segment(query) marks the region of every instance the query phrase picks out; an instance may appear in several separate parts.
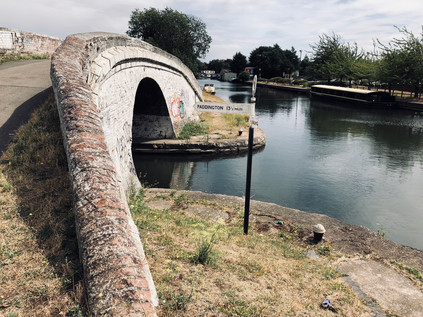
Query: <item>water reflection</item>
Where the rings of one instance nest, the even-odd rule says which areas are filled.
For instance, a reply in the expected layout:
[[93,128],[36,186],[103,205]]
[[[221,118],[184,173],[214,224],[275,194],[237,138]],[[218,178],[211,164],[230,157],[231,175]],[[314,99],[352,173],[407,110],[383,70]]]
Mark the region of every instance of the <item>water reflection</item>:
[[234,94],[229,97],[229,101],[235,103],[249,103],[251,98],[249,95],[245,94]]
[[288,92],[284,92],[282,95],[279,91],[267,88],[259,87],[257,91],[257,98],[256,111],[261,114],[265,114],[266,113],[272,116],[278,112],[285,112],[289,113],[293,109],[300,98],[299,94]]
[[[423,145],[423,122],[422,118],[409,111],[404,111],[397,109],[370,109],[346,107],[331,105],[325,103],[313,101],[305,115],[307,123],[310,127],[310,131],[313,142],[319,142],[323,141],[332,142],[342,139],[346,146],[351,139],[360,140],[365,140],[367,146],[371,156],[379,164],[386,165],[388,170],[397,169],[400,171],[409,171],[412,166],[417,163],[423,163],[423,157],[422,153]],[[355,145],[356,151],[361,150]]]
[[[198,163],[205,167],[208,171],[208,164],[211,162],[227,161],[233,159],[241,159],[247,156],[247,152],[240,152],[242,153],[191,155],[163,155],[133,153],[135,167],[140,177],[144,183],[155,187],[164,188],[180,189],[183,190],[190,189],[193,185],[193,178],[196,173]],[[254,154],[264,151],[264,147],[253,151]]]

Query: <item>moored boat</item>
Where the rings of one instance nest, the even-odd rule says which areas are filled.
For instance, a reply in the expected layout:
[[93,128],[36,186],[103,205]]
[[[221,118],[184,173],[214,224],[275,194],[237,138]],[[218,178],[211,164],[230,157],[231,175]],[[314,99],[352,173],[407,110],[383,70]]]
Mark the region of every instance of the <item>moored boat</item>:
[[215,89],[214,84],[205,84],[203,88],[203,92],[204,91],[208,93],[215,94]]
[[313,98],[321,98],[344,102],[359,104],[363,105],[378,106],[393,106],[395,103],[395,97],[386,92],[360,89],[349,88],[336,86],[324,85],[313,85],[310,90],[310,96]]

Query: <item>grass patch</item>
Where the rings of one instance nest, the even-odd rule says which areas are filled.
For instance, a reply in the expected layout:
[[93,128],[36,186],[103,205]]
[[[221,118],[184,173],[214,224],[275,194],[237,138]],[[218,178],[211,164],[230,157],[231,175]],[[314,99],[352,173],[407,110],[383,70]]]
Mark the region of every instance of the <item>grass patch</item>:
[[211,264],[215,263],[216,259],[216,253],[214,252],[214,248],[216,244],[216,232],[209,238],[202,238],[200,243],[198,245],[196,251],[192,257],[191,256],[191,261],[195,264],[203,264],[201,265]]
[[210,113],[200,113],[200,120],[205,123],[209,126],[209,133],[214,134],[221,134],[227,138],[236,137],[240,128],[245,129],[249,127],[249,115],[232,114]]
[[[28,123],[19,128],[5,153],[0,158],[0,230],[1,234],[0,247],[0,316],[67,316],[82,316],[84,304],[83,295],[82,270],[79,262],[72,203],[72,196],[67,169],[67,161],[64,151],[55,100],[51,94],[44,104],[34,111]],[[76,306],[81,313],[75,314]]]
[[391,264],[397,267],[403,271],[408,273],[409,275],[422,283],[423,283],[423,276],[421,272],[418,269],[410,267],[407,266],[402,264],[395,261],[390,261]]
[[[294,226],[289,234],[291,239],[281,239],[279,229],[260,232],[253,223],[248,237],[243,234],[243,220],[237,216],[239,207],[202,200],[191,200],[188,194],[172,191],[154,196],[154,191],[147,191],[138,203],[144,207],[140,213],[133,213],[133,218],[139,229],[152,275],[159,295],[158,316],[314,316],[322,313],[320,306],[323,299],[329,297],[341,315],[353,316],[367,310],[343,281],[340,274],[331,268],[327,263],[306,257]],[[204,208],[219,209],[226,212],[230,215],[228,220],[210,221],[200,217],[191,211]],[[151,199],[165,199],[171,202],[169,209],[158,210],[148,207]]]
[[229,128],[238,127],[247,127],[248,125],[249,119],[249,115],[233,114],[223,114],[223,118]]
[[24,60],[33,60],[50,59],[50,55],[46,54],[39,55],[21,54],[9,54],[1,56],[0,57],[0,65],[7,62],[12,62]]
[[184,125],[184,126],[178,137],[180,139],[188,139],[193,136],[206,134],[209,132],[209,128],[207,124],[203,123],[193,122],[189,122]]

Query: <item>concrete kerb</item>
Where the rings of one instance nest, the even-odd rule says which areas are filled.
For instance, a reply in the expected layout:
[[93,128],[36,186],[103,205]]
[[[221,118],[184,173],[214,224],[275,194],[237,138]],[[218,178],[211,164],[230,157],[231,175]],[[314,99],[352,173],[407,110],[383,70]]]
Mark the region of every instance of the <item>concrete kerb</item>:
[[101,33],[70,35],[57,50],[52,58],[51,77],[54,91],[56,97],[73,190],[78,240],[80,256],[83,265],[89,309],[96,315],[123,316],[156,316],[155,307],[158,301],[154,285],[144,253],[138,231],[131,217],[126,199],[125,190],[106,144],[100,115],[98,111],[92,87],[87,83],[92,62],[105,51],[116,46],[129,46],[142,47],[157,52],[158,49],[125,36]]

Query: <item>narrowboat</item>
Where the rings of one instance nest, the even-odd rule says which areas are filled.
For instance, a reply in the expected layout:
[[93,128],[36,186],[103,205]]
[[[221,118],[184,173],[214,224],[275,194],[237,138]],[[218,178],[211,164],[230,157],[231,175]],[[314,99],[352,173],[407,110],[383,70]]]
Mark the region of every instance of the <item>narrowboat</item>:
[[310,98],[317,98],[328,99],[336,101],[345,102],[363,105],[376,106],[387,106],[387,107],[395,105],[395,97],[386,92],[360,89],[348,88],[336,86],[324,85],[312,85],[310,91]]

